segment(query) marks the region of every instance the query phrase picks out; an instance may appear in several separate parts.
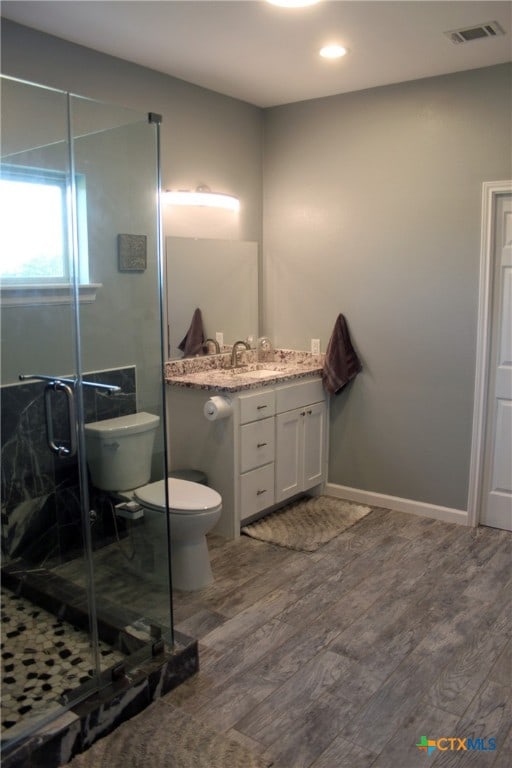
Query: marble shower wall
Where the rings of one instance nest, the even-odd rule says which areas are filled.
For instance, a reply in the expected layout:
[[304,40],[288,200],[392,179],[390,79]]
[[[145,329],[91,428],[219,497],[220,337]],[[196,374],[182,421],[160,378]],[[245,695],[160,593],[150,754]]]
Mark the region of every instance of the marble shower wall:
[[[83,549],[79,489],[76,457],[59,458],[49,450],[46,439],[46,425],[44,405],[44,382],[35,381],[1,387],[1,416],[2,424],[1,447],[1,531],[2,553],[7,558],[22,557],[34,566],[50,560],[64,561]],[[108,395],[102,391],[84,387],[84,409],[86,422],[126,415],[136,411],[136,367],[87,373],[87,378],[101,383],[121,386],[120,394]],[[66,404],[63,397],[58,396],[53,399],[54,433],[57,438],[66,433]],[[95,541],[109,538],[108,524],[100,519],[95,525]]]

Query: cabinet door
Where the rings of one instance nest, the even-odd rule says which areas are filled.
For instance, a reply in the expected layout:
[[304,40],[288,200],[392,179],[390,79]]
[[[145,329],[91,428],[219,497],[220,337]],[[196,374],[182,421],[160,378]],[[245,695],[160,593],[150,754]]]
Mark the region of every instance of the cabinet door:
[[302,491],[302,438],[304,414],[304,409],[297,409],[284,413],[278,414],[276,420],[276,503]]
[[306,406],[303,421],[304,434],[303,439],[304,443],[303,448],[303,490],[313,487],[323,481],[324,477],[324,465],[326,408],[325,403],[317,403],[313,405]]

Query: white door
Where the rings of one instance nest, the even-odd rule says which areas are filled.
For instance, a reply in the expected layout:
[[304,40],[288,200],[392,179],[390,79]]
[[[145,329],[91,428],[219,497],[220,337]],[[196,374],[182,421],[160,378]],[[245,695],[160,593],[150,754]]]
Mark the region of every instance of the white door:
[[512,193],[497,196],[496,201],[494,225],[494,256],[490,358],[488,398],[486,412],[486,436],[485,440],[480,520],[482,524],[512,531]]

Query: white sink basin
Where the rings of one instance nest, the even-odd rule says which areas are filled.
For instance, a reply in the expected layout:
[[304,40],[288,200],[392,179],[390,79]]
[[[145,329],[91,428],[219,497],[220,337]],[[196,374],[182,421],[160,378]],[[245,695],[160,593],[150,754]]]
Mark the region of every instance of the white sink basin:
[[244,372],[242,368],[239,373],[244,374],[249,377],[254,378],[268,378],[277,373],[274,369],[261,369],[251,370]]
[[222,375],[229,376],[229,377],[242,375],[253,378],[268,378],[280,372],[274,369],[248,366],[241,366],[238,367],[221,371]]

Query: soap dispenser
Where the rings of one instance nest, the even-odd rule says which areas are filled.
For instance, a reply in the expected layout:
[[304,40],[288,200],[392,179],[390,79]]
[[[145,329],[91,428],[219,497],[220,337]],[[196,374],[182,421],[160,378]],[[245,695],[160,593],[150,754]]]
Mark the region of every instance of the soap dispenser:
[[272,362],[274,359],[274,349],[272,343],[268,337],[260,337],[258,340],[258,345],[257,349],[259,362]]

